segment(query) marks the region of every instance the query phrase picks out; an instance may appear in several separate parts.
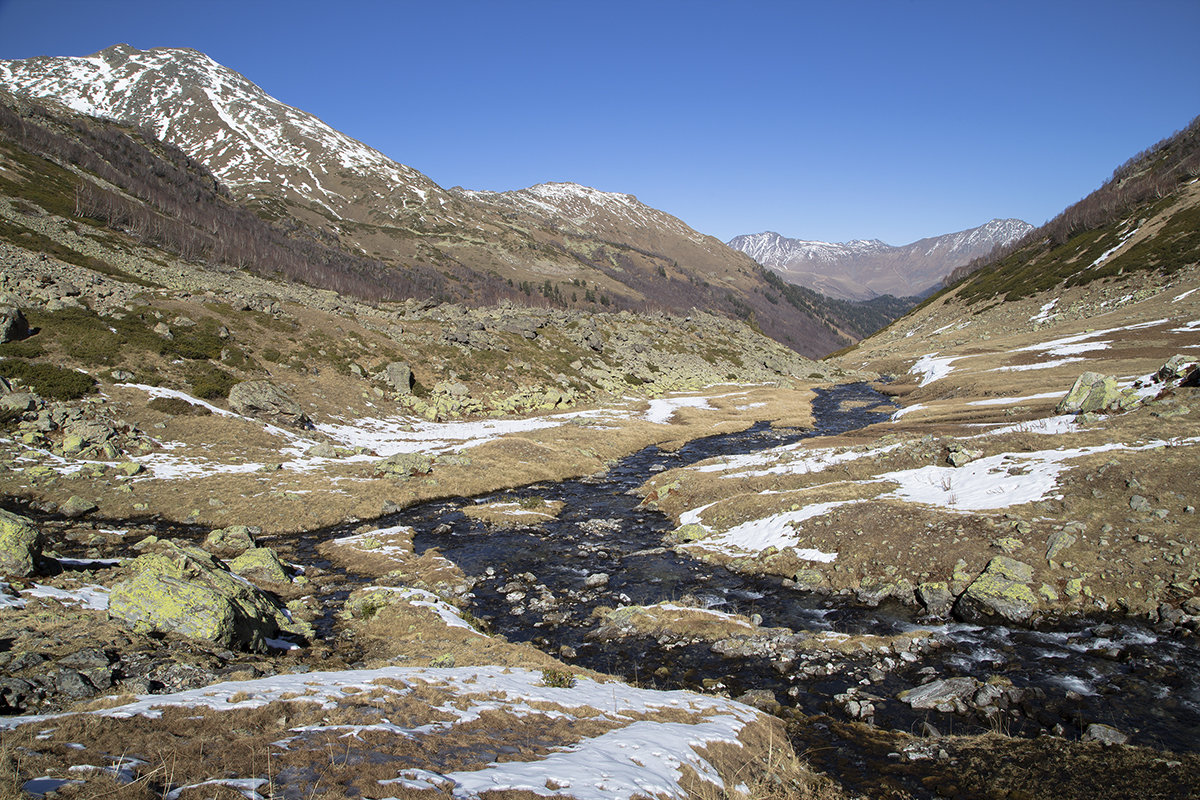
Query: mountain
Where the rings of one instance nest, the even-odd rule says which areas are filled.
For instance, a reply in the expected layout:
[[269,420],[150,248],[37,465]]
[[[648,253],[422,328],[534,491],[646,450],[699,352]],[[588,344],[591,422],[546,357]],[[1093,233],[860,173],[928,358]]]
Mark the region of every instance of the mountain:
[[804,355],[823,355],[860,337],[863,327],[818,296],[808,298],[782,293],[769,273],[744,254],[629,196],[566,183],[543,184],[509,193],[443,189],[426,176],[331,128],[313,115],[279,102],[247,79],[196,50],[159,48],[144,51],[118,44],[88,57],[44,57],[0,62],[0,86],[16,95],[143,129],[204,165],[240,204],[293,233],[406,273],[434,270],[448,277],[449,298],[482,306],[505,298],[526,304],[576,308],[687,311],[696,306],[746,321]]
[[1032,225],[1016,219],[994,219],[984,225],[955,233],[922,239],[904,246],[891,246],[877,239],[833,243],[792,239],[773,232],[736,236],[728,243],[730,247],[745,252],[761,264],[777,272],[788,282],[808,287],[832,297],[857,300],[888,294],[900,297],[923,294],[935,287],[954,269],[1021,238],[1032,229]]

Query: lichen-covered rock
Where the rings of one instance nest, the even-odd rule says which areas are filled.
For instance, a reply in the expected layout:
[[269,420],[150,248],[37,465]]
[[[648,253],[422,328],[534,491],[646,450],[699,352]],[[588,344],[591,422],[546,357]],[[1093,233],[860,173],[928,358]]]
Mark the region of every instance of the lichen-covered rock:
[[1160,380],[1167,383],[1186,382],[1189,376],[1200,370],[1200,361],[1197,357],[1178,354],[1169,358],[1156,373],[1156,377]]
[[1122,389],[1115,377],[1093,372],[1083,372],[1056,407],[1056,412],[1060,414],[1077,414],[1104,411],[1120,411],[1135,407],[1141,400],[1137,393],[1130,389]]
[[1048,563],[1055,561],[1060,553],[1074,545],[1077,539],[1073,534],[1065,531],[1056,531],[1050,535],[1047,541],[1047,547],[1045,557]]
[[293,399],[281,388],[266,380],[252,380],[235,384],[230,391],[229,402],[231,409],[240,414],[266,418],[294,427],[307,429],[312,427],[312,423],[297,402]]
[[1038,597],[1029,585],[1033,578],[1033,568],[1029,565],[1006,556],[996,556],[988,565],[984,572],[970,584],[954,605],[954,614],[960,620],[973,623],[993,623],[999,619],[1016,623],[1023,623],[1029,620],[1039,605]]
[[42,553],[43,539],[41,532],[33,526],[32,521],[22,516],[5,511],[0,509],[0,575],[22,577],[32,574]]
[[260,547],[254,547],[246,550],[228,564],[231,571],[252,581],[279,584],[290,583],[291,579],[286,568],[272,549]]
[[693,523],[689,523],[681,526],[668,534],[668,538],[672,541],[680,543],[684,543],[697,541],[706,537],[710,534],[710,531],[701,525]]
[[400,394],[406,395],[411,393],[414,383],[414,377],[411,369],[407,363],[401,362],[391,362],[384,367],[378,377],[389,386]]
[[399,453],[374,463],[373,471],[377,476],[406,478],[413,475],[426,474],[432,471],[433,463],[431,457],[418,453]]
[[165,541],[155,544],[156,551],[138,557],[127,567],[131,577],[112,586],[109,598],[109,615],[139,631],[168,632],[210,641],[226,647],[262,651],[267,648],[267,640],[285,631],[303,633],[290,620],[285,610],[270,597],[243,578],[230,572],[217,560],[201,549]]
[[943,582],[928,582],[917,585],[916,593],[917,599],[924,607],[928,614],[936,616],[945,616],[949,614],[954,603],[954,597],[948,584]]
[[94,511],[98,508],[94,502],[78,496],[73,495],[61,505],[59,511],[66,517],[70,519],[74,519],[85,515]]
[[204,541],[203,548],[212,552],[225,556],[237,556],[249,549],[257,546],[252,530],[246,525],[233,525],[222,529],[215,529],[211,531]]

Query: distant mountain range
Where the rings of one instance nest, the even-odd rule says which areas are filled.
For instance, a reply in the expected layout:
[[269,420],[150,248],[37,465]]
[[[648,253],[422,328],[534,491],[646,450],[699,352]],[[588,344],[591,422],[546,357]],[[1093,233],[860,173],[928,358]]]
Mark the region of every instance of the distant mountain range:
[[922,295],[936,288],[954,269],[1019,239],[1032,229],[1031,225],[1019,219],[994,219],[987,223],[968,230],[922,239],[907,245],[891,246],[877,239],[832,243],[788,238],[774,232],[735,236],[728,243],[731,248],[744,252],[761,264],[775,271],[788,282],[809,288],[831,297],[852,300],[864,300],[887,294],[899,297]]
[[479,305],[509,299],[526,304],[634,311],[706,309],[744,320],[805,355],[823,355],[867,333],[859,310],[792,289],[749,257],[626,194],[611,193],[569,183],[552,183],[501,193],[442,188],[425,175],[328,126],[313,115],[279,102],[247,79],[196,50],[159,48],[144,51],[118,44],[88,57],[45,57],[0,62],[0,87],[21,97],[140,128],[205,165],[238,202],[292,235],[308,237],[401,272],[435,271],[445,276],[437,298]]

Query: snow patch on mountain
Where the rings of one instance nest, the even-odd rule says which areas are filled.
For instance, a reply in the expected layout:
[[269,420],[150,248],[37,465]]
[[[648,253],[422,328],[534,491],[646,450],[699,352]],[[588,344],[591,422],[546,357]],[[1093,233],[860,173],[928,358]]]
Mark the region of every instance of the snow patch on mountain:
[[789,238],[771,231],[734,237],[728,245],[745,253],[790,281],[840,298],[857,299],[880,294],[913,295],[931,288],[955,268],[1019,239],[1033,228],[1029,224],[1017,219],[995,219],[977,228],[920,240],[904,246],[893,246],[876,239],[835,243]]
[[124,124],[144,127],[203,163],[230,189],[247,193],[255,187],[279,186],[297,197],[340,215],[355,198],[348,196],[351,182],[390,186],[388,197],[375,196],[384,210],[394,213],[426,205],[429,197],[440,198],[446,194],[423,174],[328,126],[316,117],[278,101],[241,75],[192,49],[158,48],[144,51],[118,44],[87,57],[44,57],[0,62],[0,84],[16,94],[64,104],[76,112],[113,119]]

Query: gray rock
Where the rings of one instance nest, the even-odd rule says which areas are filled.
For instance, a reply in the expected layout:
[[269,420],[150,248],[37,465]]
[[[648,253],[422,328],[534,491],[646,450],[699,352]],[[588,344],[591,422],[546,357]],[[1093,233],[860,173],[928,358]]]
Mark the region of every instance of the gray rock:
[[226,556],[233,555],[239,555],[247,550],[257,546],[253,531],[246,525],[234,525],[223,529],[213,529],[203,543],[204,549]]
[[1039,605],[1039,600],[1029,585],[1033,578],[1033,568],[1029,565],[1006,556],[997,556],[990,562],[984,572],[970,584],[954,605],[954,614],[959,620],[972,623],[991,623],[999,619],[1022,624],[1029,620]]
[[983,456],[983,450],[972,449],[956,443],[949,446],[949,453],[946,461],[956,468],[961,467]]
[[954,596],[946,583],[938,582],[927,582],[919,585],[916,590],[916,597],[929,614],[937,616],[948,616],[954,604]]
[[414,475],[427,474],[432,471],[433,463],[431,457],[418,453],[400,453],[381,460],[374,464],[373,471],[377,476],[386,477],[406,478]]
[[1056,531],[1048,537],[1045,557],[1048,562],[1054,561],[1060,553],[1074,545],[1077,539],[1074,535],[1065,531]]
[[9,306],[2,306],[0,310],[0,343],[5,343],[23,338],[30,334],[27,321],[20,309]]
[[1185,380],[1191,372],[1195,371],[1200,364],[1200,360],[1193,356],[1178,354],[1169,358],[1156,373],[1157,378],[1165,382],[1173,382]]
[[1141,512],[1149,512],[1151,509],[1151,505],[1147,499],[1143,496],[1134,494],[1130,499],[1128,504],[1131,510]]
[[155,545],[157,551],[137,557],[127,568],[132,577],[113,586],[109,597],[109,616],[131,626],[135,631],[172,633],[213,642],[222,646],[266,652],[266,640],[283,631],[308,634],[290,620],[286,612],[276,601],[241,577],[234,575],[204,550],[163,541]]
[[42,534],[29,519],[0,509],[0,574],[17,577],[24,577],[33,573],[42,554],[43,540]]
[[70,519],[74,519],[85,515],[97,509],[97,505],[93,502],[80,497],[72,495],[58,510],[65,516]]
[[1099,723],[1091,723],[1086,729],[1082,737],[1082,741],[1093,741],[1102,743],[1108,745],[1119,745],[1127,743],[1129,737],[1119,730],[1111,726]]
[[379,376],[386,383],[397,392],[403,395],[410,394],[414,383],[414,379],[412,371],[408,364],[404,362],[391,362],[385,366]]
[[0,396],[0,409],[17,413],[21,413],[36,410],[43,400],[37,394],[29,392],[13,392]]
[[958,677],[936,680],[918,687],[900,692],[896,697],[914,709],[936,710],[948,713],[962,713],[967,709],[968,703],[982,685],[977,679],[970,677]]
[[607,586],[611,577],[605,573],[594,573],[587,576],[584,582],[585,587],[590,588],[597,588]]
[[253,380],[239,383],[233,386],[229,395],[230,408],[240,414],[267,418],[289,426],[307,429],[312,427],[312,423],[296,401],[289,396],[283,389],[266,380]]
[[163,322],[159,322],[152,328],[153,332],[164,338],[169,340],[174,338],[169,326]]

